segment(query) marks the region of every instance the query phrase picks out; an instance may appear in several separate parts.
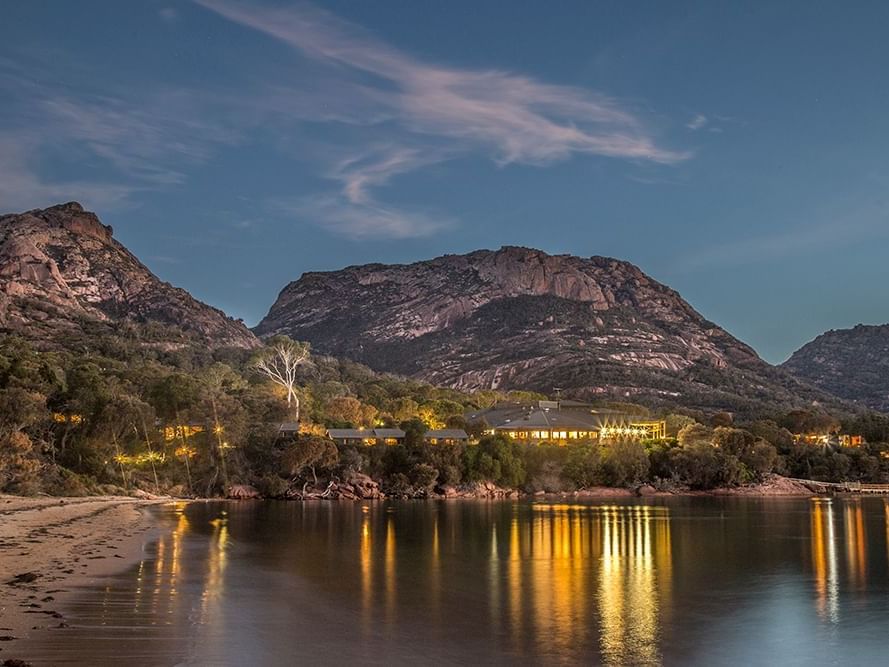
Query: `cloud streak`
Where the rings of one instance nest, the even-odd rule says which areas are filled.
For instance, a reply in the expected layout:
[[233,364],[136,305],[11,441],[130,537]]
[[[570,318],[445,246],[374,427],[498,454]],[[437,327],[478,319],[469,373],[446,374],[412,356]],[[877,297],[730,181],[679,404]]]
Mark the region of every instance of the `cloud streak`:
[[[335,226],[341,231],[366,235],[369,224],[357,223],[364,213],[398,238],[410,235],[410,214],[379,203],[369,192],[396,176],[455,155],[480,152],[501,166],[515,163],[542,166],[580,154],[668,165],[688,159],[691,154],[660,146],[638,118],[609,97],[576,87],[549,84],[523,75],[494,70],[472,70],[429,64],[395,49],[359,27],[346,22],[325,11],[305,5],[277,8],[249,6],[227,0],[194,0],[198,4],[235,23],[285,43],[304,56],[324,66],[339,79],[338,97],[331,106],[350,110],[335,119],[349,123],[395,122],[412,137],[407,143],[413,147],[393,147],[376,161],[340,163],[329,174],[344,185],[339,195],[318,197],[320,217],[342,221]],[[422,235],[440,227],[426,215],[416,218],[416,235]],[[304,114],[305,108],[300,106],[295,113]],[[287,96],[278,96],[278,104]]]
[[311,58],[364,72],[391,84],[391,92],[378,91],[378,100],[415,132],[460,140],[493,150],[499,163],[546,164],[577,152],[670,164],[689,158],[689,153],[662,148],[644,131],[639,120],[606,96],[575,87],[547,84],[525,76],[494,70],[480,71],[429,65],[381,42],[367,32],[324,11],[304,6],[284,8],[259,8],[221,0],[195,0],[198,4],[236,23],[261,32],[291,46]]
[[[238,132],[207,120],[204,100],[188,91],[167,90],[147,92],[136,99],[108,91],[101,95],[38,84],[14,63],[0,60],[0,91],[7,93],[9,102],[0,109],[0,125],[4,128],[0,140],[0,206],[4,210],[39,207],[55,201],[75,199],[104,208],[121,206],[136,192],[183,184],[186,179],[185,167],[206,161],[218,146],[237,141]],[[40,167],[55,161],[76,163],[83,176],[76,181],[59,182],[48,177]]]

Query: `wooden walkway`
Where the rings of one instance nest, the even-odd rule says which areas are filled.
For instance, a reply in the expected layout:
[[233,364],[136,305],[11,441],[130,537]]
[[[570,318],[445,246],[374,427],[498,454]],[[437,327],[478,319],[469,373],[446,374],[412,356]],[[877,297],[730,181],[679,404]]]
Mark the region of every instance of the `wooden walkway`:
[[789,478],[790,480],[803,485],[817,493],[834,494],[842,493],[847,494],[876,495],[889,495],[889,484],[875,484],[856,482],[846,482],[836,483],[794,478]]

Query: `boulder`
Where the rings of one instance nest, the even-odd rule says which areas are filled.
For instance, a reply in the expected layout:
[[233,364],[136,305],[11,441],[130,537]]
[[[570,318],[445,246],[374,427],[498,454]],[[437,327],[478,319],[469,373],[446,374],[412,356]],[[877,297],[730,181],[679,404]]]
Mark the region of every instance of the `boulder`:
[[230,499],[256,499],[261,498],[261,495],[257,489],[252,486],[244,484],[234,484],[229,487],[226,497]]

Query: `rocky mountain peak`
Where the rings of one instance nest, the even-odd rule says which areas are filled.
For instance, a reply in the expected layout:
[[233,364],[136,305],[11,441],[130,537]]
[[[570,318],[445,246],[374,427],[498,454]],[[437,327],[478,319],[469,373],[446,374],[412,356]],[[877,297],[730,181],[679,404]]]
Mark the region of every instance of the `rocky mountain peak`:
[[250,331],[218,310],[196,300],[186,292],[160,280],[122,245],[113,239],[113,230],[75,201],[46,208],[0,216],[0,327],[12,331],[27,330],[31,337],[53,341],[80,329],[88,322],[112,327],[125,322],[137,327],[153,324],[163,325],[160,344],[175,346],[198,342],[215,346],[253,347],[258,343]]
[[21,215],[33,216],[42,220],[49,226],[64,229],[76,235],[91,238],[106,244],[111,242],[113,234],[112,227],[101,223],[95,213],[86,211],[80,203],[72,201],[47,208],[33,210]]
[[[281,333],[310,342],[321,352],[354,359],[379,370],[401,373],[438,384],[465,389],[533,389],[547,393],[557,386],[579,395],[627,397],[646,395],[677,403],[722,406],[722,383],[733,392],[732,405],[737,405],[737,392],[768,401],[764,384],[774,384],[774,370],[749,347],[697,313],[678,293],[650,277],[631,263],[612,258],[553,255],[531,248],[508,246],[495,250],[483,250],[401,265],[366,264],[336,271],[308,273],[285,288],[255,331],[263,336]],[[789,391],[779,390],[791,404],[800,400]],[[779,383],[796,384],[784,374]]]
[[833,394],[873,409],[889,412],[889,324],[877,325],[859,324],[850,329],[838,329],[825,332],[796,351],[782,366],[796,376]]

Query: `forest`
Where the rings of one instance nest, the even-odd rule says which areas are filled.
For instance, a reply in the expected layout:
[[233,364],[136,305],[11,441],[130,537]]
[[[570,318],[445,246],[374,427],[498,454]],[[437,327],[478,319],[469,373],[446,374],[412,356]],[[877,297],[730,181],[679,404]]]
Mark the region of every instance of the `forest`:
[[[770,473],[829,481],[881,481],[886,478],[889,417],[875,413],[831,415],[818,410],[797,410],[736,424],[730,413],[659,412],[642,405],[603,403],[667,421],[668,437],[663,440],[528,446],[485,433],[484,424],[467,423],[463,414],[505,400],[524,402],[544,397],[528,392],[460,392],[373,371],[359,364],[310,353],[308,346],[279,338],[260,351],[146,344],[119,331],[91,338],[89,346],[39,349],[18,335],[0,337],[0,490],[5,493],[71,495],[147,492],[189,497],[220,497],[237,487],[254,489],[265,497],[295,498],[356,477],[374,482],[386,495],[398,497],[434,497],[454,488],[485,482],[523,492],[561,492],[598,486],[637,487],[643,484],[666,490],[703,490],[757,482]],[[324,436],[327,427],[401,426],[408,436],[397,446],[338,446]],[[794,433],[841,431],[865,435],[865,446],[835,450],[795,441]],[[268,371],[276,343],[284,343],[300,354],[289,382],[279,383]],[[472,444],[442,446],[423,442],[427,428],[465,428],[474,438]],[[299,410],[300,433],[282,436],[279,425],[294,419]]]

